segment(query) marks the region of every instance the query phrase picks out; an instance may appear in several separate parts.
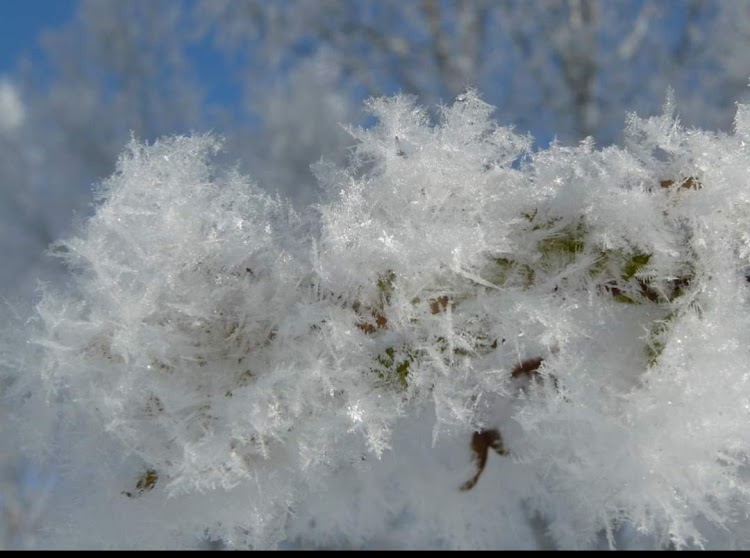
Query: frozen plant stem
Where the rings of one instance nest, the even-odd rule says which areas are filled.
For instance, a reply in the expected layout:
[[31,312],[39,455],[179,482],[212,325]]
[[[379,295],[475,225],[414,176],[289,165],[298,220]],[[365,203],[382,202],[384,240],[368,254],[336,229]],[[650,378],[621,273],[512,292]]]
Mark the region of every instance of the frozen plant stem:
[[[347,475],[373,475],[346,495],[368,500],[384,516],[399,508],[425,528],[406,531],[449,546],[503,547],[511,535],[488,524],[506,504],[544,517],[557,546],[583,548],[616,525],[630,524],[655,541],[671,540],[676,548],[702,546],[716,524],[743,534],[741,517],[750,512],[747,481],[750,319],[745,271],[750,263],[749,109],[739,104],[733,135],[682,129],[672,110],[652,119],[629,118],[625,146],[597,150],[591,141],[532,152],[530,140],[491,120],[492,108],[469,90],[435,121],[408,96],[369,100],[375,126],[348,130],[358,143],[346,168],[319,163],[314,170],[329,197],[304,216],[258,189],[250,180],[213,162],[222,142],[210,135],[162,139],[150,146],[133,141],[121,156],[116,173],[100,185],[95,214],[72,236],[52,248],[71,267],[71,288],[61,293],[47,288],[37,308],[35,339],[45,388],[62,400],[72,449],[61,446],[69,472],[87,467],[102,435],[118,448],[88,480],[87,495],[108,494],[115,482],[124,521],[148,530],[149,518],[166,522],[153,538],[202,529],[231,547],[274,547],[297,528],[316,491],[335,490]],[[420,455],[423,417],[433,416],[433,451],[470,438],[475,475],[457,489],[461,473]],[[350,516],[330,506],[319,520],[331,529],[374,534],[375,519]],[[441,514],[444,505],[421,506],[426,493],[476,515],[471,537]],[[488,466],[488,450],[513,457],[502,464],[507,483],[483,482],[481,494],[472,489]],[[81,529],[96,506],[85,507],[77,494],[79,511],[64,518],[71,529]],[[396,445],[400,470],[386,474],[388,460],[377,460]],[[161,509],[175,502],[180,511],[164,518]]]

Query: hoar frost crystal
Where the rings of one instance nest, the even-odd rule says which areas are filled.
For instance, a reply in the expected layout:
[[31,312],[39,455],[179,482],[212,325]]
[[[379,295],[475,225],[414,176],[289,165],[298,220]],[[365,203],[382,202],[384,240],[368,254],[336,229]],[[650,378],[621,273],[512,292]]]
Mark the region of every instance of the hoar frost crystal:
[[[117,172],[102,184],[95,213],[74,237],[55,245],[74,273],[68,294],[46,292],[38,308],[43,377],[63,401],[73,401],[141,462],[141,476],[110,476],[114,505],[151,505],[200,493],[227,514],[186,507],[168,520],[175,534],[197,523],[230,545],[272,546],[287,538],[309,495],[330,489],[351,470],[366,478],[412,421],[430,420],[432,427],[401,446],[438,447],[456,440],[462,465],[441,476],[418,498],[405,487],[382,509],[405,510],[420,540],[399,539],[402,546],[502,547],[503,516],[499,511],[492,530],[440,523],[446,509],[458,505],[470,517],[470,503],[487,496],[489,507],[515,497],[529,516],[540,515],[555,545],[582,548],[603,534],[611,546],[625,524],[660,544],[701,545],[713,527],[747,523],[750,390],[750,327],[746,268],[750,263],[750,121],[747,107],[740,106],[731,136],[681,128],[669,100],[662,117],[629,120],[625,148],[596,149],[592,142],[532,152],[530,140],[492,122],[491,108],[470,91],[442,110],[437,125],[410,98],[399,96],[368,103],[378,125],[350,131],[358,142],[347,169],[319,163],[314,169],[329,198],[301,216],[236,173],[211,163],[220,143],[211,136],[177,137],[146,146],[133,141],[120,159]],[[367,546],[365,527],[347,523],[349,539]],[[515,480],[487,476],[487,469],[502,462]],[[419,508],[433,490],[450,500]],[[408,471],[383,482],[404,486]],[[414,464],[429,479],[430,461]],[[434,518],[408,514],[413,505]],[[471,465],[472,441],[480,463]],[[410,467],[406,448],[402,468]]]

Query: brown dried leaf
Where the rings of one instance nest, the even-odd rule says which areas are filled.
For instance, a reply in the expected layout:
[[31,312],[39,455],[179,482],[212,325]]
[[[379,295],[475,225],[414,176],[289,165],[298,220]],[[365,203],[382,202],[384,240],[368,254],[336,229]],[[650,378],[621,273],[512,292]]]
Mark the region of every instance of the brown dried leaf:
[[486,465],[488,454],[490,448],[500,455],[506,455],[509,453],[504,448],[501,434],[499,429],[481,430],[472,434],[471,447],[477,471],[474,476],[459,488],[463,491],[471,490],[476,484]]

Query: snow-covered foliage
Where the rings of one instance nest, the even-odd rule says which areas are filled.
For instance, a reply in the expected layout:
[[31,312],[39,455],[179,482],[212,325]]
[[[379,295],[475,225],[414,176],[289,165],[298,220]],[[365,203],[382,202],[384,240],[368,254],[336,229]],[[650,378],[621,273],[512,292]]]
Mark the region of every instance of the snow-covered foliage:
[[346,169],[320,162],[314,170],[328,198],[309,215],[296,213],[237,173],[212,163],[221,142],[210,136],[177,137],[146,145],[133,141],[120,159],[117,172],[102,184],[95,213],[74,236],[54,248],[73,270],[68,292],[46,291],[38,307],[35,336],[49,400],[61,404],[54,459],[63,463],[58,501],[41,536],[56,546],[188,546],[204,533],[231,546],[326,545],[473,548],[533,546],[533,520],[559,548],[614,545],[628,536],[650,546],[747,546],[748,456],[750,449],[750,319],[746,268],[750,263],[750,108],[739,105],[734,134],[719,134],[681,128],[670,100],[659,118],[629,118],[626,146],[597,150],[591,141],[532,153],[531,140],[491,121],[492,108],[470,90],[442,109],[437,124],[407,96],[369,101],[376,126],[349,130],[359,142]]

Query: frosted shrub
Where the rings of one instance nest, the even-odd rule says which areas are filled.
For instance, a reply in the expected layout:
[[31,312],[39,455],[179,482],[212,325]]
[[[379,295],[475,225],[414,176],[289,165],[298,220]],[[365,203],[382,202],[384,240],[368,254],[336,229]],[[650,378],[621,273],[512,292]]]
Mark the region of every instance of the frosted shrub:
[[[347,169],[319,163],[314,169],[329,198],[314,208],[317,220],[297,215],[282,201],[268,197],[237,173],[216,168],[211,160],[220,143],[209,136],[167,139],[147,147],[134,141],[122,156],[116,174],[102,184],[95,213],[75,236],[55,246],[74,272],[68,294],[47,292],[38,307],[44,379],[63,402],[74,402],[139,462],[132,477],[101,477],[115,487],[111,506],[138,505],[146,514],[171,501],[211,502],[211,510],[188,504],[160,518],[176,536],[199,524],[231,545],[269,546],[282,541],[314,491],[330,491],[351,473],[381,480],[380,489],[401,485],[382,513],[412,513],[412,539],[398,539],[401,546],[493,547],[506,545],[503,515],[491,516],[510,496],[523,503],[524,514],[541,516],[555,545],[585,548],[603,534],[611,546],[624,525],[660,545],[701,545],[714,526],[746,525],[750,332],[746,268],[750,263],[750,128],[747,108],[740,106],[732,136],[682,129],[669,100],[662,117],[629,120],[626,147],[597,150],[591,142],[531,152],[531,141],[491,121],[491,108],[470,91],[443,109],[437,125],[408,97],[370,101],[375,127],[350,130],[358,143]],[[373,538],[374,492],[363,489],[355,507],[373,506],[359,525],[346,510],[321,509],[317,523],[365,546]],[[431,478],[429,460],[408,460],[414,448],[455,443],[460,465]],[[400,473],[378,476],[378,459],[385,459],[401,432],[410,432]],[[468,527],[446,523],[451,505],[466,510],[460,522],[486,521],[491,527],[466,536]],[[419,494],[407,487],[410,467],[436,481]],[[430,419],[432,435],[408,425]],[[508,479],[482,471],[504,466]],[[302,539],[330,544],[324,532]]]

